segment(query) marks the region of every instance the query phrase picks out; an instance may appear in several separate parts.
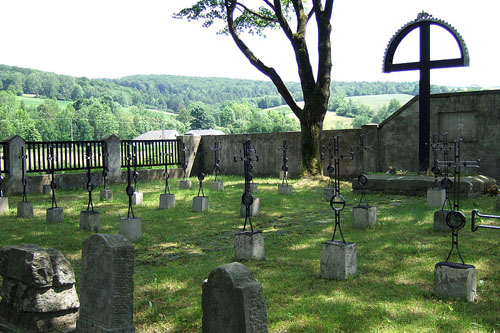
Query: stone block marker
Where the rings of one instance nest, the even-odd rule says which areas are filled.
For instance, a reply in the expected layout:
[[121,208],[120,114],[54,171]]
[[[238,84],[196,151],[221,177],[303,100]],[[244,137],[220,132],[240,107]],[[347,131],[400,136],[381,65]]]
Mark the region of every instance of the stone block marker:
[[198,196],[193,198],[192,209],[193,211],[197,212],[208,211],[209,209],[209,198],[207,197]]
[[427,205],[430,207],[436,207],[441,208],[445,202],[446,198],[446,191],[445,189],[433,188],[429,188],[427,191]]
[[333,187],[328,187],[324,188],[324,197],[325,201],[330,202],[330,199],[334,196],[335,192],[335,188]]
[[446,224],[446,218],[447,214],[451,211],[447,210],[440,210],[434,212],[433,229],[435,231],[442,231],[449,232],[451,231],[450,227]]
[[143,205],[144,203],[143,196],[143,192],[134,192],[132,196],[132,204],[135,205]]
[[76,326],[77,332],[118,332],[123,333],[134,332],[133,319],[133,302],[134,282],[133,278],[134,268],[134,247],[124,236],[117,234],[94,234],[83,242],[82,251],[82,262],[80,284],[80,295],[81,301],[80,314]]
[[249,269],[245,266],[239,263],[230,263],[216,268],[210,272],[208,279],[204,280],[202,287],[202,332],[207,333],[233,333],[252,332],[257,333],[268,332],[267,325],[267,314],[262,285],[254,279]]
[[469,302],[473,302],[476,297],[476,274],[475,267],[471,265],[449,262],[440,262],[435,265],[434,278],[434,292],[440,299],[460,299]]
[[282,184],[284,185],[278,185],[278,194],[282,194],[286,195],[288,194],[292,194],[293,190],[293,189],[292,185],[288,185]]
[[192,184],[191,180],[180,180],[179,185],[180,189],[190,189],[192,188]]
[[26,218],[32,218],[34,217],[33,204],[30,202],[19,201],[17,205],[17,217]]
[[224,182],[222,181],[213,181],[211,184],[211,190],[214,191],[224,191]]
[[159,205],[159,209],[167,209],[174,208],[175,206],[175,194],[161,194],[160,196]]
[[373,206],[357,206],[353,208],[353,226],[359,228],[365,228],[375,226],[377,221],[377,208]]
[[253,232],[249,231],[242,231],[244,232],[239,232],[235,235],[234,244],[234,248],[235,260],[265,260],[265,250],[263,233],[260,231]]
[[46,211],[46,219],[48,223],[63,223],[64,217],[64,215],[63,208],[59,207],[55,207],[51,208],[48,208]]
[[142,238],[142,227],[141,218],[137,217],[133,218],[125,217],[121,217],[120,222],[119,233],[127,239],[132,242],[136,241]]
[[113,200],[113,194],[112,190],[106,189],[104,189],[100,191],[100,200],[103,201],[109,201]]
[[249,189],[252,194],[255,193],[259,192],[258,191],[258,184],[254,183],[250,183],[250,187]]
[[[260,213],[260,199],[255,197],[253,198],[253,202],[250,206],[250,216],[258,216]],[[245,205],[241,204],[240,207],[240,217],[245,217],[246,215],[246,209]]]
[[8,197],[0,197],[0,213],[8,213],[9,210]]
[[50,184],[45,184],[44,186],[43,184],[42,191],[43,195],[51,195],[52,191],[51,186],[50,188]]
[[87,230],[89,230],[93,232],[99,232],[100,223],[100,219],[99,212],[95,211],[81,211],[80,218],[80,229]]
[[327,241],[322,243],[321,264],[321,271],[320,276],[324,279],[328,279],[343,280],[348,279],[350,275],[354,275],[357,271],[357,267],[356,244],[351,242],[331,241]]
[[23,244],[14,246],[5,246],[0,251],[0,274],[3,278],[1,293],[2,299],[0,303],[0,323],[4,323],[17,332],[63,332],[75,330],[78,311],[80,305],[76,291],[74,273],[70,264],[58,249],[44,249],[35,244]]

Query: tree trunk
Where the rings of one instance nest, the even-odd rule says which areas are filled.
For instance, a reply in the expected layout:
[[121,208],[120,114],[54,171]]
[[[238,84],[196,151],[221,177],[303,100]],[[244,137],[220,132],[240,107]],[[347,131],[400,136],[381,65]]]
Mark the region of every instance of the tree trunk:
[[302,171],[302,175],[322,175],[322,165],[320,157],[321,147],[321,135],[323,124],[323,117],[317,117],[317,115],[311,112],[305,112],[303,118],[300,122],[301,127]]

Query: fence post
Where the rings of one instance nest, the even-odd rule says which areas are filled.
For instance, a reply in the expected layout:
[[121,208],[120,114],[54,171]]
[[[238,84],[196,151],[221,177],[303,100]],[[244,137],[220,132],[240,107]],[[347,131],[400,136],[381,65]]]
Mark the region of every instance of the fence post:
[[107,156],[103,157],[107,159],[107,163],[109,170],[108,175],[108,179],[111,183],[120,182],[121,178],[121,159],[120,148],[121,150],[120,139],[116,135],[112,134],[110,136],[103,138],[107,151]]
[[5,168],[8,173],[8,177],[6,183],[6,194],[17,194],[22,193],[22,170],[21,161],[19,158],[21,147],[25,147],[25,141],[20,137],[16,135],[10,137],[6,140],[7,144],[7,150],[5,156]]

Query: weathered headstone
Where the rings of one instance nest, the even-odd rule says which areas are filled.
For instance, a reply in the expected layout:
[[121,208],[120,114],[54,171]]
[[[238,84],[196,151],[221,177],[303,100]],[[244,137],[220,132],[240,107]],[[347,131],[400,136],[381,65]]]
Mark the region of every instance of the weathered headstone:
[[8,324],[15,327],[14,331],[33,332],[63,332],[75,330],[78,314],[79,302],[75,287],[75,280],[72,267],[59,250],[55,249],[43,249],[35,244],[22,244],[15,246],[6,246],[0,250],[0,274],[3,278],[0,307],[0,322],[5,319]]
[[107,141],[104,141],[103,148],[103,172],[102,170],[103,186],[104,187],[100,192],[100,200],[103,201],[109,201],[113,200],[113,194],[112,190],[107,188],[107,181],[109,170],[110,154],[108,151],[108,145]]
[[0,213],[8,213],[9,210],[8,197],[0,197]]
[[452,211],[448,210],[440,210],[434,212],[433,226],[433,230],[436,231],[442,231],[449,232],[451,231],[450,227],[446,224],[446,216]]
[[220,266],[211,271],[207,279],[203,282],[202,289],[202,310],[203,314],[202,323],[202,332],[207,333],[213,333],[268,332],[267,325],[267,315],[264,295],[262,285],[254,279],[248,268],[239,263],[232,263]]
[[81,301],[80,314],[76,326],[78,332],[134,332],[133,319],[133,302],[134,282],[133,278],[134,268],[134,247],[124,236],[116,234],[95,234],[83,242],[82,253],[82,267],[80,285],[80,295]]
[[167,209],[174,208],[175,206],[175,194],[165,193],[160,195],[159,209]]
[[440,262],[435,265],[434,278],[434,292],[439,298],[450,299],[459,299],[472,302],[476,299],[476,280],[475,267],[471,265],[463,264],[452,262]]

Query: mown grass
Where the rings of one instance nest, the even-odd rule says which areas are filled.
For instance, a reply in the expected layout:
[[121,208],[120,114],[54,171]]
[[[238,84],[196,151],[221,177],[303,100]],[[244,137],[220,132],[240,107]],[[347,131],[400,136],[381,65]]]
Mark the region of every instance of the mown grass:
[[[36,107],[39,105],[44,103],[47,99],[34,97],[33,95],[22,95],[24,96],[19,96],[17,97],[19,102],[23,101],[25,105],[31,107]],[[63,109],[69,104],[73,102],[71,101],[65,101],[57,100],[57,102],[60,108]]]
[[[333,211],[323,199],[324,183],[317,181],[292,181],[294,194],[280,197],[277,193],[278,179],[258,179],[261,215],[252,219],[256,228],[264,232],[267,260],[258,262],[249,261],[243,262],[263,285],[268,315],[268,324],[270,332],[330,332],[339,331],[358,332],[383,331],[412,332],[416,331],[447,332],[471,331],[486,332],[500,331],[500,232],[482,229],[475,233],[470,233],[470,210],[477,207],[483,212],[494,213],[494,197],[484,197],[461,200],[462,208],[468,217],[468,224],[460,233],[460,248],[466,262],[476,266],[479,298],[473,303],[437,299],[432,292],[434,265],[446,258],[451,245],[451,234],[434,232],[432,228],[433,209],[427,207],[425,198],[370,194],[368,200],[379,209],[377,227],[363,230],[353,228],[351,208],[359,201],[359,194],[352,193],[349,183],[342,183],[342,190],[348,204],[342,215],[342,227],[346,240],[357,244],[358,274],[346,281],[328,281],[319,278],[321,242],[331,239],[333,228]],[[135,214],[142,219],[143,239],[136,243],[134,310],[134,319],[137,332],[201,332],[201,284],[213,268],[233,261],[233,235],[242,228],[243,218],[239,217],[240,198],[243,190],[242,178],[224,176],[225,192],[209,191],[210,178],[205,182],[206,192],[210,199],[210,212],[191,212],[192,199],[198,190],[179,190],[177,179],[171,181],[171,187],[176,196],[176,208],[168,210],[158,210],[159,196],[163,191],[163,181],[139,185],[144,194],[145,205],[134,207]],[[23,243],[36,243],[43,247],[59,248],[73,265],[78,280],[81,268],[81,243],[92,233],[79,230],[79,213],[86,208],[88,197],[85,190],[57,192],[59,206],[64,208],[65,219],[63,224],[49,225],[45,222],[45,209],[50,206],[50,196],[34,195],[28,197],[34,203],[36,217],[30,220],[16,218],[16,204],[21,196],[9,196],[10,210],[8,214],[0,216],[0,246]],[[127,215],[127,200],[124,184],[112,185],[115,201],[94,203],[101,214],[101,233],[117,233],[120,217]]]

